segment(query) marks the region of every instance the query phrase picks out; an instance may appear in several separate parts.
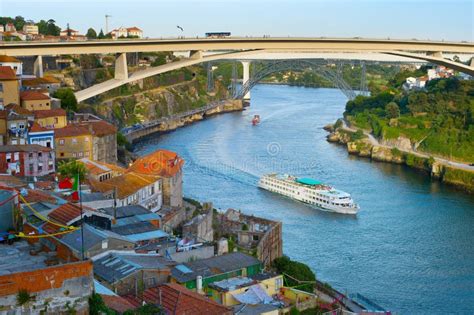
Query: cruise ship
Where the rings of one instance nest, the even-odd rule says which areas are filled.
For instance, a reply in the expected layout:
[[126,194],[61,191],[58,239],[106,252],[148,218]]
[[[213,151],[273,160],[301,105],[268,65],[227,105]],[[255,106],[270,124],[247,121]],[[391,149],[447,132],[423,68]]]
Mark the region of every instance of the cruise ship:
[[258,184],[260,188],[300,201],[323,210],[345,214],[357,214],[359,207],[352,199],[350,194],[341,191],[310,178],[299,178],[288,175],[269,174],[261,177]]

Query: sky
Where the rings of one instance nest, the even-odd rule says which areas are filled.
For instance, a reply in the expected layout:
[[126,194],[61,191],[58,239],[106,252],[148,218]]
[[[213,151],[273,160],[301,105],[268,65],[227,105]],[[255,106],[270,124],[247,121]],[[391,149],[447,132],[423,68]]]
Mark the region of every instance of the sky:
[[[112,16],[109,20],[109,28],[137,26],[144,30],[144,36],[152,38],[184,36],[190,37],[203,36],[205,32],[216,31],[227,31],[236,36],[262,36],[347,37],[421,39],[474,42],[474,0],[307,0],[135,0],[6,0],[0,0],[0,16],[21,16],[35,21],[53,19],[64,29],[69,22],[71,28],[85,33],[90,26],[99,32],[101,28],[105,30],[105,13]],[[178,30],[177,25],[181,26],[185,31]]]

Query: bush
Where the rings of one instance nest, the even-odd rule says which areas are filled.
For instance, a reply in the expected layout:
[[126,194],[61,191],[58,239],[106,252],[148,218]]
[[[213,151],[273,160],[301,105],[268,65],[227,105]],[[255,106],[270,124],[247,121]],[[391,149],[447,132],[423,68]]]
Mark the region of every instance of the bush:
[[74,93],[72,89],[68,88],[59,88],[53,95],[54,98],[57,98],[61,100],[61,107],[66,110],[69,111],[77,111],[77,100]]
[[[286,275],[285,279],[288,286],[293,287],[297,287],[297,289],[308,292],[313,293],[316,280],[316,277],[314,273],[307,265],[296,261],[292,261],[288,256],[283,256],[275,259],[272,263],[272,267],[279,273]],[[314,282],[312,283],[302,283],[300,282]]]

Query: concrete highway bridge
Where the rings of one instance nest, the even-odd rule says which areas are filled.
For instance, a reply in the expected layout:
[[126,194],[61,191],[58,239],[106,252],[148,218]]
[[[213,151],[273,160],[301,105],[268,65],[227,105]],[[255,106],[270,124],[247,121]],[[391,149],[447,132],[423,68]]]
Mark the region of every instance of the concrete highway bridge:
[[[213,39],[207,38],[151,39],[131,40],[102,40],[78,42],[4,42],[0,44],[0,55],[21,56],[36,56],[35,71],[36,76],[42,76],[42,56],[49,55],[84,54],[117,54],[114,78],[75,93],[79,102],[90,98],[125,84],[166,72],[201,63],[222,60],[240,60],[243,65],[243,86],[247,88],[243,93],[243,98],[249,98],[250,81],[249,68],[251,60],[287,60],[291,59],[334,60],[361,60],[412,63],[421,61],[445,66],[474,76],[474,42],[453,42],[385,39],[341,38],[280,38],[230,37]],[[156,52],[159,51],[181,52],[189,51],[189,58],[128,74],[126,53],[145,52]],[[446,58],[446,56],[455,54],[466,60],[471,60],[469,65]],[[302,67],[315,63],[293,63]],[[334,74],[326,73],[332,80],[338,81]],[[344,90],[344,82],[336,84]],[[286,68],[280,64],[279,70]]]

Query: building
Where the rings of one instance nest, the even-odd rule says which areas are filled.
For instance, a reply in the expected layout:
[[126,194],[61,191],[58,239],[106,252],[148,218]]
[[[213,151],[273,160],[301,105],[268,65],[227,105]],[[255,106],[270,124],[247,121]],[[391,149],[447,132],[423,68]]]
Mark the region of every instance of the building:
[[[178,314],[182,315],[186,314],[201,315],[229,315],[233,314],[232,310],[204,296],[189,290],[182,286],[176,284],[168,283],[154,288],[147,289],[142,294],[144,302],[147,304],[161,306],[164,310],[166,314]],[[134,295],[128,295],[124,297],[136,307],[142,306],[142,299]]]
[[185,161],[174,152],[166,150],[159,150],[147,155],[139,158],[129,167],[129,171],[135,172],[140,174],[160,176],[163,180],[163,204],[172,207],[183,207],[182,167]]
[[24,78],[22,81],[22,85],[23,89],[28,90],[47,90],[50,94],[54,93],[57,89],[59,89],[61,85],[61,81],[51,76],[43,76],[45,77],[37,78]]
[[49,148],[34,144],[32,145],[6,145],[0,146],[0,173],[9,174],[20,176],[44,176],[55,172],[55,152],[50,148]]
[[77,161],[81,163],[86,167],[87,171],[87,176],[95,181],[102,182],[115,177],[123,175],[127,170],[123,168],[114,164],[105,163],[103,162],[93,161],[87,158],[84,158]]
[[[89,314],[88,300],[93,292],[93,266],[91,261],[85,261],[48,266],[47,255],[30,255],[31,248],[26,242],[22,241],[10,245],[0,244],[0,263],[2,267],[0,271],[0,282],[2,286],[0,293],[0,302],[2,313],[9,314],[64,314],[69,312],[73,304],[76,314]],[[19,306],[17,297],[20,290],[24,290],[34,298],[30,299],[29,303]]]
[[134,294],[139,291],[155,287],[161,284],[168,282],[171,273],[171,269],[176,263],[161,256],[149,254],[138,254],[129,251],[125,252],[114,251],[108,252],[93,258],[94,269],[94,273],[99,282],[107,287],[119,295]]
[[263,273],[253,277],[235,277],[214,282],[209,284],[205,291],[206,295],[215,301],[226,306],[233,306],[244,303],[251,297],[253,297],[254,293],[258,293],[257,298],[252,299],[254,303],[258,302],[262,304],[268,304],[273,302],[273,296],[279,293],[284,284],[283,275]]
[[[11,229],[16,225],[13,219],[14,210],[19,208],[17,192],[12,188],[3,186],[0,181],[0,233],[3,233]],[[0,240],[4,241],[9,236],[0,234]]]
[[113,125],[107,122],[102,120],[97,121],[89,121],[78,123],[78,125],[87,128],[92,136],[92,154],[89,156],[83,156],[88,157],[95,161],[110,163],[117,163],[117,128]]
[[17,31],[16,28],[13,23],[9,22],[11,23],[7,23],[5,26],[5,32],[15,32]]
[[23,72],[22,66],[22,62],[16,58],[10,56],[4,55],[0,55],[0,66],[7,66],[11,67],[14,71],[17,77],[21,77],[21,76]]
[[86,158],[91,157],[93,148],[92,143],[92,136],[88,128],[78,125],[74,124],[70,124],[62,128],[55,129],[55,146],[57,154],[57,158],[60,160],[63,159],[74,159],[86,157]]
[[6,30],[5,29],[3,24],[0,24],[0,33],[2,33]]
[[0,111],[5,106],[11,104],[20,104],[19,97],[19,84],[18,79],[14,70],[9,66],[0,66]]
[[211,242],[214,240],[213,219],[213,211],[211,206],[206,213],[200,214],[195,217],[191,220],[183,225],[183,237],[188,238],[194,239],[198,242]]
[[65,29],[60,31],[60,37],[67,37],[65,36],[73,37],[82,36],[79,33],[79,31],[71,29],[72,28],[67,28]]
[[240,252],[234,252],[225,255],[212,257],[207,259],[194,261],[178,265],[172,270],[171,274],[172,282],[181,284],[189,289],[199,291],[204,289],[211,283],[221,280],[238,276],[245,276],[250,277],[262,272],[262,263],[256,258]]
[[34,144],[39,145],[45,147],[54,149],[54,130],[48,129],[41,126],[35,122],[34,122],[30,128],[27,137],[27,143],[30,144]]
[[61,108],[56,109],[44,110],[34,112],[35,122],[37,123],[42,127],[49,129],[58,129],[63,128],[67,126],[67,115],[65,110]]
[[21,106],[26,109],[32,111],[51,110],[51,101],[50,97],[41,92],[35,91],[29,90],[31,91],[24,91],[20,92],[20,96]]
[[37,35],[39,34],[38,27],[37,25],[31,24],[25,24],[23,27],[23,32],[30,35]]
[[10,104],[5,107],[5,112],[4,117],[6,118],[0,118],[2,121],[4,119],[4,123],[6,127],[5,139],[4,143],[13,145],[22,144],[27,144],[28,131],[29,127],[34,121],[34,117],[33,113],[19,106],[20,105]]
[[220,213],[217,218],[219,225],[219,234],[224,235],[232,234],[235,237],[241,250],[245,250],[250,253],[255,253],[257,258],[264,263],[264,266],[269,266],[274,259],[283,256],[282,237],[282,223],[278,221],[274,221],[249,215],[245,215],[239,211],[232,209],[228,209],[225,214]]
[[156,176],[138,174],[133,172],[129,172],[101,182],[92,180],[90,180],[90,184],[93,191],[97,191],[102,193],[110,198],[114,198],[114,194],[117,201],[117,206],[138,205],[142,206],[153,212],[158,211],[162,205],[162,183],[160,178]]
[[127,28],[127,37],[132,37],[143,38],[143,32],[140,28],[136,27],[129,27],[131,28]]
[[128,34],[127,28],[123,27],[120,27],[117,29],[112,30],[109,34],[111,35],[113,39],[124,38],[125,38],[129,35]]

